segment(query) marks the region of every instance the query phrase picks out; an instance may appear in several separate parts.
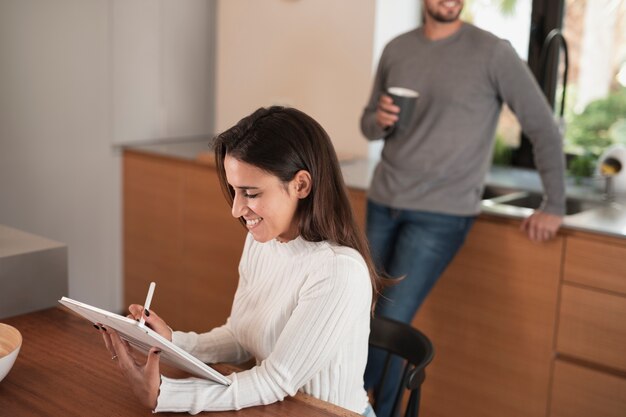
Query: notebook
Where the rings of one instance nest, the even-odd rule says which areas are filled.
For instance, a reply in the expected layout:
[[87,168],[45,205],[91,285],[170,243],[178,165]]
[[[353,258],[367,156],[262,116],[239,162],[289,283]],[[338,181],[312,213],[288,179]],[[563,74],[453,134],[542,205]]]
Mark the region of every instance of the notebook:
[[130,318],[119,315],[63,296],[58,302],[94,324],[101,324],[117,331],[122,339],[128,341],[131,345],[147,354],[151,347],[158,347],[161,351],[160,357],[162,361],[179,369],[186,371],[195,376],[206,379],[225,385],[231,385],[231,380],[163,337],[148,327]]

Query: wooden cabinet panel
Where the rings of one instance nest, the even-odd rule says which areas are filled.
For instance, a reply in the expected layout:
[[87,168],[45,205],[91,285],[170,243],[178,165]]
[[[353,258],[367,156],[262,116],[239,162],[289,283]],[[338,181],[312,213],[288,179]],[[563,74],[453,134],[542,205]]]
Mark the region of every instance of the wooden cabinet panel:
[[244,243],[246,231],[239,221],[231,215],[231,210],[222,193],[215,170],[201,165],[190,164],[185,171],[183,222],[183,267],[182,274],[187,280],[188,290],[193,288],[193,293],[184,302],[189,310],[197,315],[187,317],[186,327],[199,331],[205,331],[223,323],[229,314],[238,281],[238,266]]
[[562,289],[557,341],[557,351],[561,353],[613,368],[626,371],[626,297],[581,288],[570,285],[564,284]]
[[563,361],[557,360],[555,363],[550,412],[549,417],[588,417],[592,416],[613,417],[626,417],[626,378],[597,371]]
[[621,240],[611,240],[611,244],[594,240],[577,237],[568,237],[566,247],[564,266],[564,280],[598,288],[621,293],[626,295],[626,244]]
[[158,283],[152,306],[174,329],[204,331],[224,323],[229,314],[238,279],[238,264],[246,232],[239,222],[233,217],[220,189],[215,170],[210,166],[126,151],[124,155],[124,304],[143,303],[150,280]]
[[519,230],[519,221],[486,220],[480,217],[470,233],[466,243],[440,280],[412,323],[432,339],[435,349],[435,358],[427,370],[427,376],[422,391],[422,414],[429,417],[440,416],[520,417],[545,416],[548,404],[548,391],[551,365],[553,358],[553,339],[563,240],[560,236],[552,241],[540,244],[532,243]]
[[359,227],[365,232],[366,218],[367,203],[367,199],[365,191],[349,189],[349,196],[356,221]]
[[125,305],[144,302],[150,280],[158,283],[152,305],[160,314],[167,313],[165,306],[169,304],[169,297],[173,297],[172,292],[179,288],[172,282],[174,277],[178,277],[179,266],[181,262],[182,222],[182,201],[179,193],[183,179],[181,165],[162,159],[146,157],[131,153],[125,153],[123,165],[124,173],[123,193],[124,279],[124,295]]

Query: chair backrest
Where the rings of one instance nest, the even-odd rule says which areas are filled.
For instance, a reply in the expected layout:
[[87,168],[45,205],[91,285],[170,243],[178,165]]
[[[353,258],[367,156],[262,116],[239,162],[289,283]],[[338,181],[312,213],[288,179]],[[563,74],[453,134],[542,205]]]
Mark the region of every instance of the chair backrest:
[[[382,388],[388,381],[387,371],[392,357],[396,356],[406,361],[403,370],[402,381],[395,396],[392,415],[397,415],[397,411],[400,407],[405,390],[410,390],[410,395],[404,417],[418,417],[420,399],[421,385],[425,378],[425,368],[432,360],[434,356],[434,349],[430,340],[421,332],[408,324],[382,317],[375,317],[371,319],[369,345],[381,349],[387,352],[384,369],[378,392],[385,392]],[[374,397],[375,405],[378,399]],[[395,377],[389,374],[389,378]]]

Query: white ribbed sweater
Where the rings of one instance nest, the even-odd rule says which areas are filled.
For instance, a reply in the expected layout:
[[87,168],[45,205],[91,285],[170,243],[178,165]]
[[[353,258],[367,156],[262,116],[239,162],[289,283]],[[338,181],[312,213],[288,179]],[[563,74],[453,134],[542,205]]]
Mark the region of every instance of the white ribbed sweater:
[[224,325],[204,334],[173,332],[173,342],[206,363],[229,362],[238,363],[254,356],[258,365],[249,370],[231,374],[232,384],[228,387],[197,378],[179,379],[162,378],[156,411],[191,412],[232,410],[279,401],[300,391],[362,414],[367,406],[367,396],[363,386],[363,376],[367,358],[371,299],[372,293],[368,270],[362,257],[356,250],[323,242],[308,242],[300,237],[284,244],[275,240],[259,244],[248,234],[239,267],[240,277],[230,317]]

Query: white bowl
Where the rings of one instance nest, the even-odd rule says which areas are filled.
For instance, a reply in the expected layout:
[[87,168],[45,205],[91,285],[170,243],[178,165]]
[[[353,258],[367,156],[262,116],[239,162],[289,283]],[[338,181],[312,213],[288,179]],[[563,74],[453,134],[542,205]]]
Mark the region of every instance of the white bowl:
[[0,381],[2,381],[12,367],[18,355],[22,342],[22,337],[19,331],[15,328],[6,324],[0,323]]

